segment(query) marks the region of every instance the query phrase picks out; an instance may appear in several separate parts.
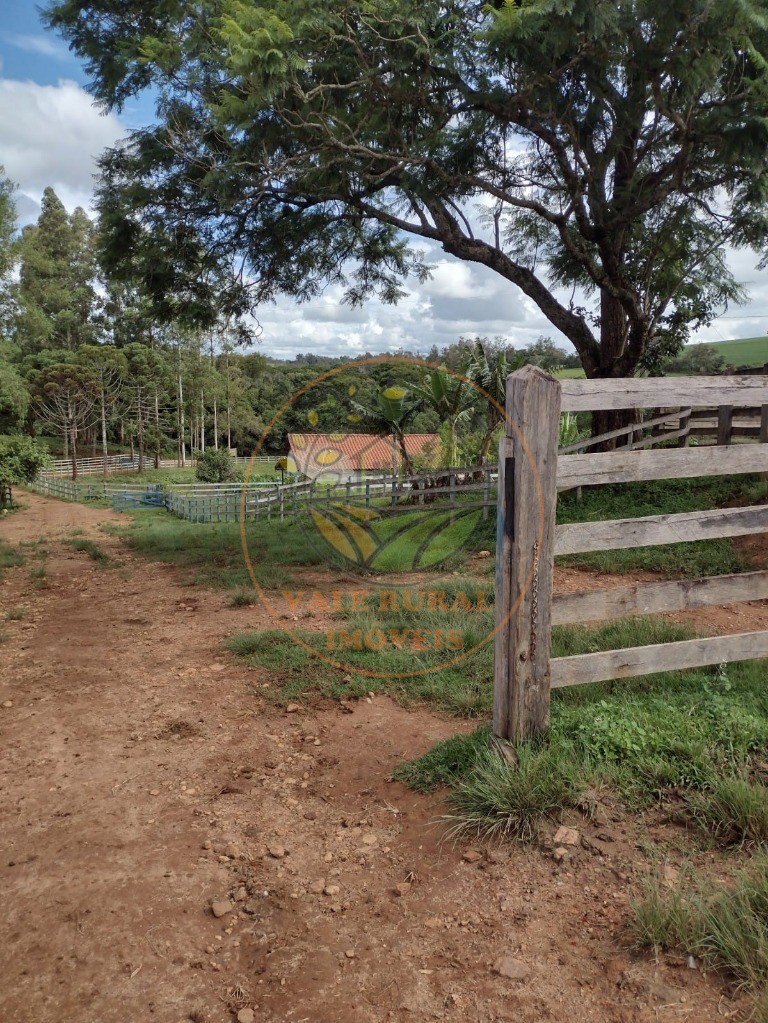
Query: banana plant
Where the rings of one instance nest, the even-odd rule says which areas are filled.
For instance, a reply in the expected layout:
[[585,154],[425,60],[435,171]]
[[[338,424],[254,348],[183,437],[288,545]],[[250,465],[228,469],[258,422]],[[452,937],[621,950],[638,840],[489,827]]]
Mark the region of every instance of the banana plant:
[[445,463],[446,467],[455,467],[459,464],[457,428],[459,424],[471,418],[475,406],[476,394],[464,376],[455,376],[443,367],[432,371],[426,376],[424,386],[417,389],[417,393],[431,406],[447,427],[447,440],[444,445]]
[[502,422],[506,399],[506,381],[509,374],[521,367],[525,361],[525,354],[519,353],[509,358],[504,350],[489,352],[482,340],[476,339],[469,361],[467,374],[472,381],[481,391],[484,398],[486,427],[481,445],[481,462],[486,463],[494,433]]
[[413,466],[407,451],[405,440],[405,431],[408,425],[424,406],[423,398],[415,395],[407,388],[396,384],[383,388],[376,393],[375,407],[370,408],[352,400],[351,405],[357,421],[361,421],[373,432],[382,436],[392,436],[400,449],[404,473],[409,476],[414,475]]

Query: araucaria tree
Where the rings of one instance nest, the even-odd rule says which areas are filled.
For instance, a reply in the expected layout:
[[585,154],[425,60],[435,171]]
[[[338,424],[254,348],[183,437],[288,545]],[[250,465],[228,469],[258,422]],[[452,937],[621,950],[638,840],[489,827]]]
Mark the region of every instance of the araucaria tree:
[[460,259],[487,266],[522,291],[572,343],[589,377],[622,377],[654,364],[739,293],[723,259],[726,244],[761,247],[768,232],[768,0],[523,0],[485,4],[463,0],[185,0],[53,0],[46,16],[86,61],[96,97],[116,109],[140,89],[155,89],[160,123],[135,134],[105,160],[101,202],[112,249],[124,251],[149,281],[199,281],[225,266],[241,273],[240,284],[262,300],[281,290],[304,299],[328,281],[345,281],[350,302],[374,293],[395,301],[407,275],[426,272],[420,256],[407,249],[407,235],[427,240]]

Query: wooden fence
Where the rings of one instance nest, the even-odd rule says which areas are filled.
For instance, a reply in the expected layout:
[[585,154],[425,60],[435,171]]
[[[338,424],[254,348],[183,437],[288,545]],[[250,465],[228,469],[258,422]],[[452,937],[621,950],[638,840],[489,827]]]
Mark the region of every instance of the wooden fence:
[[[511,424],[500,442],[494,700],[494,734],[516,743],[548,729],[550,688],[768,656],[768,630],[557,658],[550,656],[552,625],[602,620],[630,614],[648,614],[768,597],[768,571],[699,579],[635,584],[596,591],[553,596],[553,567],[555,555],[647,546],[768,532],[768,504],[639,518],[555,525],[557,492],[579,486],[748,473],[768,473],[768,439],[762,427],[756,444],[650,448],[629,444],[612,451],[557,451],[557,437],[560,412],[670,408],[714,408],[732,423],[734,410],[759,408],[761,424],[768,421],[768,380],[756,376],[558,381],[529,365],[507,378],[507,414]],[[632,428],[614,434],[630,438]]]

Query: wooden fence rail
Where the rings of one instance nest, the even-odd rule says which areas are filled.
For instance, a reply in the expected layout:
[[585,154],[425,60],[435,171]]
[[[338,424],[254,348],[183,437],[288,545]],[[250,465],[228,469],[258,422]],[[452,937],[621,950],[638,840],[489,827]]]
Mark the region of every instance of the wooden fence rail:
[[[547,730],[550,688],[768,656],[768,630],[557,658],[550,657],[551,625],[581,622],[768,598],[768,571],[694,579],[615,586],[594,592],[553,596],[553,562],[556,555],[639,547],[768,532],[768,504],[605,521],[554,525],[557,492],[575,487],[768,471],[768,381],[763,377],[714,377],[614,380],[555,380],[530,365],[509,376],[507,384],[507,435],[500,441],[494,699],[494,731],[498,738],[516,743]],[[641,426],[661,431],[653,440],[669,440],[678,434],[687,436],[703,407],[717,433],[714,445],[647,449],[637,443],[638,423],[599,438],[627,441],[614,451],[584,451],[590,445],[579,442],[557,453],[557,423],[561,411],[658,409],[660,405],[677,406],[678,428],[668,431],[669,413],[655,414]],[[730,446],[738,424],[737,409],[759,416],[756,444]]]

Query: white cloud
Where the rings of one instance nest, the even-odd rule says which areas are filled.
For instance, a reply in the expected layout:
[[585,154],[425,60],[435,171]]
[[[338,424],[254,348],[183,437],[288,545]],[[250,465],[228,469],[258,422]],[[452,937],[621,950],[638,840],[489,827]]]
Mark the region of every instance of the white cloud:
[[14,47],[25,52],[33,53],[50,59],[69,60],[70,54],[67,48],[45,35],[4,33],[2,37],[5,42]]
[[44,187],[51,185],[68,208],[78,205],[87,206],[91,201],[96,159],[106,147],[113,145],[126,131],[114,114],[101,115],[90,97],[76,82],[62,80],[55,86],[0,78],[0,160],[8,177],[19,185],[19,214],[27,213],[27,221],[35,218],[31,213],[31,203],[38,204]]

